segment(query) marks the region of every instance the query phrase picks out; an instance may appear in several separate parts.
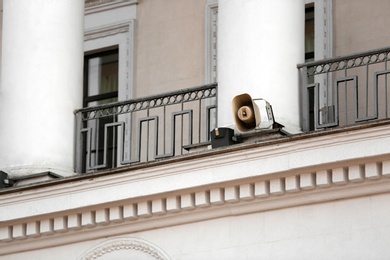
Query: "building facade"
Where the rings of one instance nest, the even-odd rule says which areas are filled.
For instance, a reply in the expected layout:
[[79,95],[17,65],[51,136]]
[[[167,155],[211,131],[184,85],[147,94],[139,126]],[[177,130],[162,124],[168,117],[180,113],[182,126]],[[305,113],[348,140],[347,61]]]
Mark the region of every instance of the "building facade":
[[242,259],[386,259],[390,257],[390,140],[388,62],[390,55],[388,0],[340,0],[245,0],[84,0],[3,0],[1,18],[0,159],[0,259]]

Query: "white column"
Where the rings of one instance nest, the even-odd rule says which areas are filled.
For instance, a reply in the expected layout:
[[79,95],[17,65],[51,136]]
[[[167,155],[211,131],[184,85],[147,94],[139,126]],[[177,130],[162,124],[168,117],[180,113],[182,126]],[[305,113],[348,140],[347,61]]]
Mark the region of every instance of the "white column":
[[12,176],[21,176],[49,171],[62,175],[68,175],[73,174],[73,159],[74,119],[73,110],[82,106],[83,25],[84,13],[84,1],[76,0],[4,0],[3,20],[2,77],[0,91],[0,169],[8,173]]
[[219,0],[218,47],[218,80],[219,84],[218,99],[218,126],[227,126],[232,127],[234,124],[231,110],[231,102],[234,96],[243,93],[248,93],[254,98],[264,98],[272,105],[276,121],[286,126],[286,131],[295,132],[300,132],[298,72],[296,65],[304,61],[304,0],[274,0],[270,1],[262,0]]

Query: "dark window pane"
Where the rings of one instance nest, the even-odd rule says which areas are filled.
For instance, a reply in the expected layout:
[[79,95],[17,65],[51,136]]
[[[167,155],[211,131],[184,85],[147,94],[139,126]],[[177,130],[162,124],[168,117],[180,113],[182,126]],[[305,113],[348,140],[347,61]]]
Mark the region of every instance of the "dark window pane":
[[315,32],[314,25],[315,27],[314,20],[314,7],[309,7],[311,8],[306,8],[305,17],[305,60],[308,61],[314,60],[315,42]]
[[107,51],[86,56],[85,57],[84,69],[85,73],[84,78],[84,106],[94,106],[118,101],[118,72],[119,62],[118,49],[115,50]]

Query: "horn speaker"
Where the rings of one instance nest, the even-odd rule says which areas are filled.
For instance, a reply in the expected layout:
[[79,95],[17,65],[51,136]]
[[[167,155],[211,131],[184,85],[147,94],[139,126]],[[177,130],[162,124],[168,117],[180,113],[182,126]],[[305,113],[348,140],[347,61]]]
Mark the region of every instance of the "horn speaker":
[[245,93],[240,95],[235,96],[232,101],[232,106],[234,122],[239,132],[243,133],[246,132],[251,131],[255,129],[259,126],[261,121],[259,108],[253,100],[249,94]]

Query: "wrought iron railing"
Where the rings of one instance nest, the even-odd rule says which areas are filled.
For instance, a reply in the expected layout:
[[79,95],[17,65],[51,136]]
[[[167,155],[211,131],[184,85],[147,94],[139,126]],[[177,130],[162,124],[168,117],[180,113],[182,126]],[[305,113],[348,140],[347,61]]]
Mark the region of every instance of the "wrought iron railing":
[[390,72],[388,63],[390,59],[390,48],[387,48],[353,55],[319,61],[311,62],[299,65],[301,85],[301,92],[302,130],[307,131],[331,127],[352,125],[364,121],[388,118],[390,113],[388,103],[390,99],[390,93],[388,81],[388,76]]
[[93,107],[84,108],[75,111],[76,119],[76,141],[75,166],[77,173],[86,172],[122,166],[140,162],[145,162],[188,153],[189,148],[208,144],[210,137],[210,131],[216,127],[217,105],[217,84],[212,84],[194,88],[169,93]]

